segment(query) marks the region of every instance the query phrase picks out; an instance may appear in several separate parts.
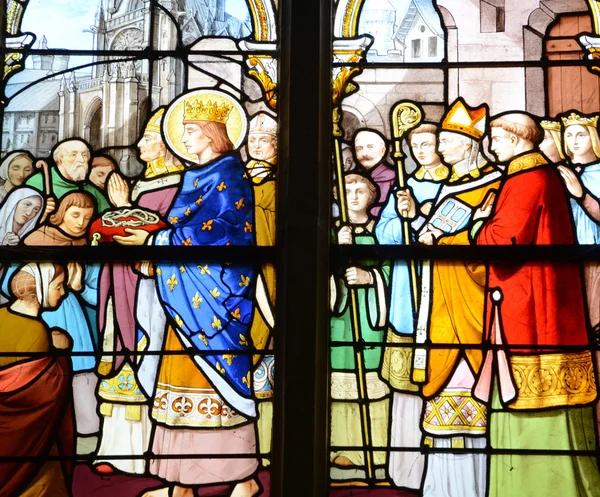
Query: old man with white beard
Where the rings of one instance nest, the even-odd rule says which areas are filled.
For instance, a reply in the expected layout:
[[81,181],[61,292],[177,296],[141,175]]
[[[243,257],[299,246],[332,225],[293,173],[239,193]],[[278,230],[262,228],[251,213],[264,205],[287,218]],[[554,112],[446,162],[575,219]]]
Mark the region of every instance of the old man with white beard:
[[67,194],[74,191],[84,191],[92,195],[96,201],[99,215],[110,208],[110,204],[100,189],[87,179],[90,165],[91,152],[87,144],[79,139],[69,139],[57,144],[53,152],[53,158],[55,166],[50,168],[50,183],[51,192],[45,191],[46,180],[42,171],[36,173],[27,180],[27,185],[47,194],[49,193],[58,200]]

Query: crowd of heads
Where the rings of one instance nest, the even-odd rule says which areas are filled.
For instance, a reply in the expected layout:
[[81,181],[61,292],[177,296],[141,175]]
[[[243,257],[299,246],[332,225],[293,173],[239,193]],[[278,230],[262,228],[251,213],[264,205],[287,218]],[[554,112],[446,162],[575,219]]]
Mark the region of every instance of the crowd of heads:
[[[541,119],[524,112],[508,112],[494,117],[488,122],[487,107],[470,108],[460,100],[448,110],[441,123],[423,123],[412,129],[404,138],[417,170],[432,170],[441,165],[457,171],[475,169],[487,163],[497,163],[501,169],[513,158],[528,151],[536,150],[542,153],[550,163],[568,167],[588,164],[600,160],[600,139],[597,127],[598,116],[582,114],[576,111],[570,111],[551,119]],[[355,177],[360,174],[363,182],[368,183],[372,191],[383,186],[372,173],[377,167],[386,166],[392,169],[396,166],[389,155],[391,148],[381,132],[370,129],[359,129],[354,135],[352,141],[341,145],[341,165],[344,175],[349,213],[356,206]],[[377,213],[371,209],[371,217],[376,217]],[[375,201],[372,195],[369,200],[371,206]],[[334,214],[339,211],[339,207],[334,207]]]

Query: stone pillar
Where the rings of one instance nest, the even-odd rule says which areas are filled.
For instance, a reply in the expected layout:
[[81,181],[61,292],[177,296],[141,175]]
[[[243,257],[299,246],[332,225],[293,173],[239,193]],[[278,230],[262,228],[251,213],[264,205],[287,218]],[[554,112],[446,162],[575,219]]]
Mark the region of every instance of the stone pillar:
[[68,136],[66,136],[70,138],[79,135],[77,126],[78,122],[78,118],[77,114],[78,108],[77,101],[78,91],[78,87],[74,72],[73,72],[68,86],[69,98],[68,130]]
[[102,132],[101,141],[102,147],[106,147],[109,145],[108,128],[108,124],[111,119],[111,96],[110,75],[108,70],[108,66],[105,66],[102,81],[103,81],[102,88]]
[[67,136],[68,130],[68,120],[70,99],[66,98],[66,92],[68,92],[67,86],[68,86],[65,76],[63,75],[60,85],[58,94],[59,96],[59,114],[58,118],[59,122],[58,135],[58,141],[64,140]]
[[[122,140],[121,144],[135,144],[138,137],[139,124],[137,119],[139,102],[138,95],[139,82],[136,76],[135,63],[132,61],[128,63],[126,78],[122,84],[123,90],[123,103],[122,108],[124,112],[122,126]],[[121,171],[128,175],[130,174],[129,167],[129,162],[132,150],[128,148],[123,150],[119,165]]]

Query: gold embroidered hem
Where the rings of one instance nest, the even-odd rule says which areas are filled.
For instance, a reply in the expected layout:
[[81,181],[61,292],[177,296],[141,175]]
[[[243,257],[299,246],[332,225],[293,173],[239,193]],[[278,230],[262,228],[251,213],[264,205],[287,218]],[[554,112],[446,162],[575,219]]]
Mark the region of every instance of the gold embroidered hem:
[[[331,396],[333,400],[358,400],[358,395],[357,378],[355,373],[341,372],[333,372],[331,375]],[[373,400],[377,400],[386,396],[390,393],[387,385],[380,380],[377,372],[367,372],[366,375],[367,398]]]
[[[131,421],[141,421],[142,417],[142,404],[133,404],[131,405],[125,405],[125,419]],[[110,403],[101,403],[100,406],[99,411],[102,416],[108,417],[112,417],[113,413],[113,409],[116,404]]]
[[508,167],[507,174],[509,175],[514,174],[518,172],[535,168],[547,164],[547,162],[541,154],[537,153],[531,153],[517,158],[511,162]]
[[140,389],[136,379],[134,372],[129,364],[124,364],[116,375],[110,378],[101,379],[98,392],[99,397],[107,401],[117,403],[145,403],[147,399]]
[[455,389],[457,390],[446,390],[434,398],[426,402],[423,424],[423,430],[434,435],[443,435],[461,433],[477,435],[485,433],[487,425],[487,411],[485,405],[479,402],[473,398],[470,390]]
[[[246,418],[232,409],[215,390],[191,357],[187,355],[176,355],[168,354],[162,358],[151,417],[158,423],[170,426],[208,428],[231,427],[248,422]],[[183,345],[173,329],[169,325],[164,347],[164,351],[185,351]]]
[[[411,381],[411,373],[412,369],[414,348],[410,346],[407,347],[393,346],[384,348],[381,370],[381,376],[389,385],[394,391],[415,392],[419,392],[419,386],[415,384]],[[399,344],[403,343],[410,344],[414,344],[414,338],[411,336],[405,336],[399,335],[391,330],[388,330],[386,342],[392,344]]]
[[[453,437],[449,440],[451,440],[451,449],[464,449],[466,444],[465,443],[465,436],[459,436],[457,437]],[[428,447],[435,448],[435,443],[433,437],[429,436],[425,436],[423,440],[423,445]]]
[[151,417],[157,422],[170,426],[193,426],[207,428],[232,427],[248,421],[227,404],[223,400],[212,388],[202,388],[194,389],[177,387],[158,383]]
[[553,407],[581,405],[593,402],[597,396],[597,391],[594,374],[592,355],[590,351],[559,354],[544,354],[532,356],[515,355],[510,358],[512,373],[517,390],[517,399],[509,405],[509,409],[537,409]]

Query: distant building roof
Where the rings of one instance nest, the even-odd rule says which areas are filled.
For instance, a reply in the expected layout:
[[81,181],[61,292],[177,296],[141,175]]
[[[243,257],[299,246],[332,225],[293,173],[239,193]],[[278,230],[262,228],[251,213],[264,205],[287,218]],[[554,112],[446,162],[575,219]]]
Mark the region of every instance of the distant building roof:
[[394,36],[394,38],[403,43],[411,28],[416,17],[419,16],[427,27],[437,36],[444,38],[444,33],[441,24],[439,14],[433,6],[432,0],[411,0],[408,4],[406,10],[401,18],[400,24]]
[[[54,79],[37,83],[25,91],[17,95],[10,101],[4,112],[29,112],[52,111],[59,111],[59,99],[58,94],[60,86],[60,80]],[[12,94],[25,87],[28,83],[21,83],[13,85],[9,85],[14,87]]]
[[217,19],[217,13],[212,9],[207,0],[184,0],[184,10],[187,14],[187,20],[183,23],[187,27],[184,42],[189,43],[195,41],[198,37],[205,36],[221,36],[244,37],[250,35],[251,31],[251,27],[248,23],[237,18],[226,12],[223,13],[223,20]]

